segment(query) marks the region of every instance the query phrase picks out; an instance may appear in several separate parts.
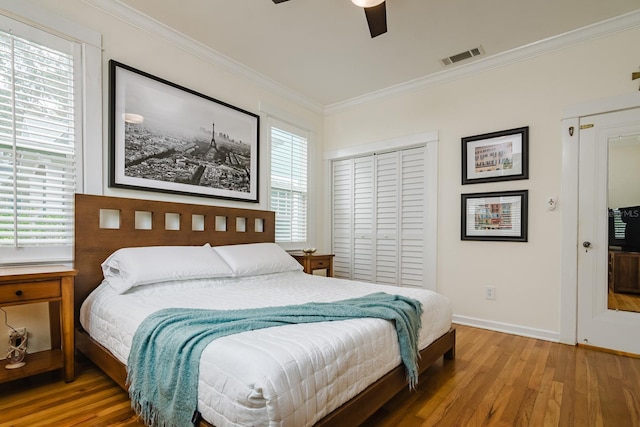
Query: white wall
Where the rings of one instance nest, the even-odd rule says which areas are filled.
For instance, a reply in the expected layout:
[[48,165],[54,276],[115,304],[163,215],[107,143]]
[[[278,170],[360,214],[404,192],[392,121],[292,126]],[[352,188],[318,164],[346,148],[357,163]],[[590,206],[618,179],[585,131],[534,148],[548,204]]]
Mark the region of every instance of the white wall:
[[[266,112],[278,115],[280,119],[297,121],[313,132],[312,139],[318,144],[317,151],[323,152],[323,117],[319,112],[290,100],[296,97],[270,90],[268,86],[242,76],[214,63],[204,49],[199,56],[192,50],[187,49],[115,17],[96,8],[81,0],[52,1],[48,0],[31,0],[29,7],[41,8],[44,15],[61,17],[102,34],[102,102],[103,138],[100,146],[85,146],[85,157],[92,159],[101,158],[102,170],[92,170],[92,180],[98,180],[97,189],[105,195],[237,207],[263,209],[267,208],[267,178],[269,172],[265,162],[269,156],[266,150]],[[261,115],[260,156],[260,203],[256,204],[213,199],[108,188],[108,62],[111,58],[117,61],[243,109]],[[7,307],[9,323],[15,327],[27,327],[29,334],[29,351],[39,351],[50,347],[47,308],[46,304],[35,304],[22,307]],[[312,191],[322,197],[324,182],[318,178]],[[319,242],[318,247],[322,251],[322,230],[318,228],[311,241]],[[322,170],[321,156],[317,156],[316,170]],[[6,340],[0,336],[0,350]],[[176,35],[167,33],[169,38]]]
[[[108,60],[113,59],[252,112],[260,113],[260,105],[269,105],[270,111],[281,111],[315,127],[318,153],[437,130],[439,136],[438,233],[438,290],[450,298],[458,320],[553,338],[559,334],[561,196],[558,211],[545,211],[545,197],[561,195],[560,186],[562,163],[560,124],[564,107],[586,101],[637,91],[638,83],[630,81],[630,73],[638,69],[637,47],[640,43],[640,29],[633,29],[455,80],[406,93],[401,93],[345,109],[334,109],[324,119],[318,112],[214,63],[205,56],[198,55],[136,26],[127,23],[80,0],[30,0],[51,14],[58,14],[101,33],[103,37],[103,147],[89,147],[90,155],[102,157],[102,191],[108,195],[247,207],[246,203],[107,188],[108,112]],[[530,180],[461,186],[460,138],[520,126],[530,126]],[[529,243],[465,242],[460,241],[460,193],[516,189],[529,189]],[[319,207],[327,199],[328,187],[327,169],[318,154],[316,168],[320,172],[315,190]],[[321,217],[314,237],[320,250],[330,232],[327,204],[318,212]],[[265,150],[261,151],[260,204],[256,208],[265,208],[266,183]],[[488,284],[496,287],[496,301],[485,300],[483,288]]]
[[[631,81],[631,73],[638,69],[637,47],[640,43],[640,29],[633,29],[562,49],[456,80],[334,111],[325,120],[325,149],[330,150],[427,131],[439,132],[438,241],[438,290],[450,298],[458,321],[558,340],[560,311],[561,189],[562,151],[560,124],[564,107],[586,101],[637,91],[639,83]],[[461,137],[521,127],[530,126],[530,180],[461,186]],[[460,241],[460,194],[464,193],[529,189],[529,243]],[[547,212],[544,200],[549,196],[559,196],[558,210]],[[484,300],[485,285],[496,286],[496,300]]]
[[[274,114],[286,121],[293,120],[315,133],[311,137],[317,144],[318,153],[323,151],[323,118],[320,112],[295,102],[295,96],[287,97],[286,91],[278,92],[262,81],[248,78],[226,66],[219,65],[215,61],[217,54],[168,30],[160,34],[147,29],[153,27],[156,31],[160,25],[133,13],[123,20],[82,0],[66,0],[58,3],[47,0],[30,0],[32,4],[89,28],[102,34],[103,139],[101,150],[94,147],[88,147],[88,156],[102,156],[102,189],[104,195],[208,204],[237,207],[263,209],[267,208],[267,178],[269,173],[266,163],[268,156],[266,148],[266,113]],[[177,84],[256,114],[261,114],[259,203],[255,204],[214,199],[127,190],[108,187],[108,62],[112,59]],[[312,191],[322,196],[325,187],[323,181],[318,179]],[[311,239],[322,243],[322,230],[318,229]],[[319,155],[316,164],[312,166],[319,170],[323,167]],[[99,6],[104,2],[93,2]]]
[[[168,196],[160,193],[144,192],[109,188],[107,184],[108,158],[108,61],[112,59],[185,87],[256,114],[263,114],[261,106],[268,105],[269,109],[298,119],[318,133],[316,137],[321,150],[323,121],[321,113],[306,108],[269,89],[259,82],[246,78],[242,74],[215,63],[215,55],[193,41],[189,41],[167,29],[160,35],[147,30],[154,22],[139,15],[132,14],[126,19],[117,18],[110,14],[81,0],[66,0],[58,3],[47,0],[29,0],[32,4],[89,28],[102,34],[103,139],[102,152],[96,152],[95,147],[89,147],[90,155],[103,156],[103,190],[105,195],[165,200],[190,203],[208,203],[218,205],[261,209],[266,208],[266,178],[269,172],[264,165],[267,155],[265,134],[260,134],[260,204],[255,204],[177,195]],[[261,116],[261,130],[267,120]],[[321,193],[323,187],[315,189]],[[140,25],[133,23],[147,21]]]

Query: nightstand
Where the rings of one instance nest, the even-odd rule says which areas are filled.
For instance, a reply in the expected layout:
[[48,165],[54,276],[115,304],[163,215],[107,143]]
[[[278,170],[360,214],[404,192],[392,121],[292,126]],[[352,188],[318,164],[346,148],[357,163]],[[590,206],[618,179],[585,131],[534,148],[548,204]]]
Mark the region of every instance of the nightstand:
[[[0,365],[0,383],[13,380],[57,369],[64,369],[64,378],[66,382],[74,381],[74,278],[76,270],[62,266],[28,266],[24,267],[0,267],[0,303],[1,307],[47,302],[49,306],[49,318],[52,350],[33,353],[28,353],[25,359],[26,365],[17,369],[9,370]],[[0,338],[0,346],[6,341]],[[22,325],[11,325],[15,327]]]
[[303,267],[304,273],[312,274],[316,270],[326,270],[326,277],[333,277],[333,262],[334,254],[306,254],[302,252],[289,252]]

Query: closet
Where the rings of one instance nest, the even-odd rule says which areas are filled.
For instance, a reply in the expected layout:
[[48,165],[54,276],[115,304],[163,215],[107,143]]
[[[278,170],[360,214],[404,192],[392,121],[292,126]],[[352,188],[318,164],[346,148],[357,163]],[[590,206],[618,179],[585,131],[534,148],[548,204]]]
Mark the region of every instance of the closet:
[[427,202],[426,146],[421,146],[394,151],[332,161],[332,232],[334,259],[334,273],[336,277],[402,286],[428,287],[426,281],[427,252],[426,248],[427,230],[426,208]]

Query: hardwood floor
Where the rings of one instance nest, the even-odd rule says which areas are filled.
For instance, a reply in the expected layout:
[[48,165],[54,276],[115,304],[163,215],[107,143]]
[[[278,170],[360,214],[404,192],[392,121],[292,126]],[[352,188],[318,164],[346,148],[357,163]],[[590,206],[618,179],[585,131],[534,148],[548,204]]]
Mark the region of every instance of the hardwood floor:
[[454,363],[441,363],[429,369],[421,379],[417,393],[404,393],[396,398],[364,424],[369,427],[456,426],[538,426],[585,427],[590,426],[635,427],[640,425],[640,359],[616,355],[599,351],[467,327],[458,327],[458,344]]
[[614,310],[626,311],[635,312],[640,312],[640,294],[635,294],[615,293],[609,288],[608,297],[608,308]]
[[[640,426],[640,359],[458,325],[456,359],[452,361],[438,362],[422,376],[416,391],[404,391],[365,423],[365,427],[534,426],[586,427],[590,426],[633,427]],[[140,426],[130,409],[128,395],[90,363],[79,363],[77,380],[66,385],[59,377],[48,374],[35,378],[0,385],[0,426]]]

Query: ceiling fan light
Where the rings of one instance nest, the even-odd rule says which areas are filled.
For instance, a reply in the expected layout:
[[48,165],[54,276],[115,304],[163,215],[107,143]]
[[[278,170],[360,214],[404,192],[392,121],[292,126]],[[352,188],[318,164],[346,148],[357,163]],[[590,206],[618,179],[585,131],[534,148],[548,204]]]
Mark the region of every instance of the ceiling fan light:
[[376,6],[384,2],[384,0],[351,0],[355,5],[360,7],[367,8]]

